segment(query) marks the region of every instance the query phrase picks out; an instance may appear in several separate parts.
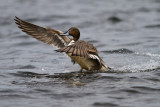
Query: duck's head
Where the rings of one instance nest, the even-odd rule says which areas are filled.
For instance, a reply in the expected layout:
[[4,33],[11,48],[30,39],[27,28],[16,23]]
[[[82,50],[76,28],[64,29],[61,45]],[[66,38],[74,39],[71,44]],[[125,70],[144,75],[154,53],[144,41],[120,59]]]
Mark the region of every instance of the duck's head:
[[71,27],[68,31],[62,34],[59,35],[62,36],[72,36],[74,41],[77,41],[78,40],[80,36],[80,32],[78,28],[74,27]]

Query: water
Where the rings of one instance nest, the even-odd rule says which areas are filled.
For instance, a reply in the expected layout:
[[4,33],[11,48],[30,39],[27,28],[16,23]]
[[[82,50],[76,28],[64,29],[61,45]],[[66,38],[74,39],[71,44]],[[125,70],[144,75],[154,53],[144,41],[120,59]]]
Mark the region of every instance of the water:
[[[6,0],[4,1],[0,0],[0,23],[1,27],[0,32],[0,107],[35,107],[39,106],[48,107],[115,107],[160,107],[160,46],[159,48],[160,40],[160,0],[79,0],[29,0],[24,1],[20,0]],[[38,41],[20,31],[14,22],[14,15],[25,20],[42,26],[55,28],[64,31],[68,30],[71,26],[75,26],[79,28],[81,32],[81,39],[82,39],[94,44],[99,50],[99,54],[110,67],[116,70],[122,71],[123,72],[107,73],[96,73],[92,74],[88,73],[81,74],[71,73],[67,73],[80,70],[79,65],[72,65],[69,58],[64,55],[65,54],[56,53],[54,48]]]

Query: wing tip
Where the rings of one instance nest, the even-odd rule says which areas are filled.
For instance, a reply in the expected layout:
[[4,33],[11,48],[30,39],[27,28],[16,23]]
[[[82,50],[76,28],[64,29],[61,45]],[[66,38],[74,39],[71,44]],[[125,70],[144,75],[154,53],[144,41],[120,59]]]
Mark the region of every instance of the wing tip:
[[16,15],[14,19],[16,22],[20,20]]
[[19,24],[23,21],[21,19],[16,16],[15,17],[14,19],[16,24],[19,25],[21,25]]

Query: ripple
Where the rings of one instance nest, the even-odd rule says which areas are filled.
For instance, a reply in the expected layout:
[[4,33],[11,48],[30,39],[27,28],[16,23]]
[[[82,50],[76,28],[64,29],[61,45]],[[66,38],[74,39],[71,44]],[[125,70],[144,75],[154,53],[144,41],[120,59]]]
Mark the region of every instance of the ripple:
[[129,54],[134,53],[134,52],[128,49],[123,48],[121,49],[114,50],[102,51],[103,53],[112,54],[116,54],[114,53],[119,54]]
[[145,78],[145,79],[155,82],[160,82],[160,79],[156,78]]
[[17,92],[17,91],[10,89],[2,89],[4,90],[0,90],[0,93],[10,93]]
[[127,98],[122,97],[118,97],[118,96],[115,97],[111,96],[110,98],[118,100],[122,100]]
[[92,21],[85,21],[78,24],[79,29],[80,28],[86,28],[91,27],[95,25],[96,25],[96,23]]
[[142,7],[137,10],[140,12],[146,12],[147,13],[151,11],[151,10],[145,7]]
[[58,28],[67,28],[68,26],[72,26],[71,22],[60,22],[62,23],[54,24],[54,26],[56,26]]
[[37,68],[35,66],[31,65],[27,65],[25,66],[19,67],[19,69],[32,69]]
[[148,25],[144,27],[146,28],[160,28],[160,24],[157,24],[153,25]]
[[100,44],[96,45],[97,48],[102,47],[106,47],[106,44]]
[[36,67],[32,65],[24,65],[26,66],[22,65],[18,65],[16,66],[12,66],[8,69],[35,69]]
[[42,77],[44,77],[49,74],[40,74],[32,72],[20,71],[16,72],[18,73],[8,73],[11,75],[22,77],[38,77],[36,78]]
[[32,99],[32,97],[24,95],[14,94],[11,94],[7,95],[0,95],[0,99],[2,100],[7,99],[19,99],[24,98],[27,99],[25,98]]
[[11,38],[18,39],[25,39],[25,40],[31,37],[27,35],[22,35],[20,34],[19,36],[19,32],[13,32],[15,33],[13,34],[17,36],[12,36]]
[[160,68],[159,69],[158,68],[159,72],[154,75],[160,76]]
[[64,93],[60,94],[45,94],[46,96],[50,96],[52,98],[56,99],[60,99],[73,98],[81,98],[82,97],[96,95],[93,93]]
[[5,55],[12,55],[17,54],[23,51],[21,50],[10,50],[6,52]]
[[57,15],[49,15],[42,17],[36,18],[38,17],[34,18],[35,17],[25,19],[25,21],[32,22],[38,21],[42,22],[46,22],[44,21],[49,22],[50,22],[54,20],[64,19],[75,18],[76,18],[76,16],[64,15],[59,15],[55,14]]
[[94,102],[96,103],[92,104],[93,106],[98,107],[120,107],[116,104],[104,102]]
[[102,74],[100,78],[101,80],[110,81],[120,81],[122,79],[124,78],[122,78],[111,76],[104,76],[104,74]]
[[9,17],[3,17],[5,18],[1,17],[0,18],[0,25],[4,25],[2,26],[6,25],[10,25],[12,22]]
[[131,88],[138,89],[145,91],[149,91],[153,92],[154,91],[158,91],[159,93],[160,89],[153,88],[144,86],[134,86]]
[[118,17],[114,16],[110,17],[109,16],[108,21],[109,21],[115,24],[116,23],[122,22],[123,20]]
[[47,93],[51,93],[53,91],[46,89],[34,89],[35,91]]
[[0,74],[0,77],[6,77],[6,75],[4,75]]
[[137,42],[133,43],[122,44],[119,46],[134,46],[142,44],[141,42]]
[[123,90],[118,90],[121,91],[126,92],[132,94],[137,94],[142,93],[136,90],[130,89],[121,89]]
[[[18,73],[8,73],[11,75],[21,77],[25,77],[25,79],[27,79],[26,77],[28,77],[30,81],[32,77],[34,81],[25,82],[23,81],[13,81],[12,84],[23,85],[25,84],[31,86],[35,86],[35,84],[38,85],[50,85],[50,87],[53,83],[53,85],[58,84],[65,84],[73,86],[83,86],[87,83],[92,82],[98,79],[101,75],[96,73],[91,72],[83,73],[74,72],[68,73],[55,73],[54,75],[44,74],[40,74],[32,72],[20,71],[16,72]],[[45,81],[45,82],[40,80],[44,79]],[[47,81],[51,79],[53,81]]]
[[99,43],[99,41],[97,40],[89,40],[86,42],[93,43]]
[[80,73],[76,71],[76,72],[62,73],[56,73],[53,75],[49,75],[45,77],[56,78],[70,79],[79,78],[85,78],[83,79],[88,78],[95,78],[99,76],[97,73],[93,72],[84,72]]
[[38,44],[38,42],[34,41],[36,42],[23,42],[14,44],[14,46],[21,46],[19,47],[28,46],[32,46],[36,44]]

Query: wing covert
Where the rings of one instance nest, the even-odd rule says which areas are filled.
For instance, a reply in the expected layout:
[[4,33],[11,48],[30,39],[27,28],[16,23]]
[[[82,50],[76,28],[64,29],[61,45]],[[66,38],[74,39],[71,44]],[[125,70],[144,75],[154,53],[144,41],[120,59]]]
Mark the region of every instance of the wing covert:
[[91,55],[95,55],[98,56],[98,52],[94,46],[93,45],[81,40],[80,41],[76,41],[73,45],[66,46],[63,48],[56,50],[58,52],[62,52],[71,53],[72,56],[79,56],[88,58],[92,58]]

